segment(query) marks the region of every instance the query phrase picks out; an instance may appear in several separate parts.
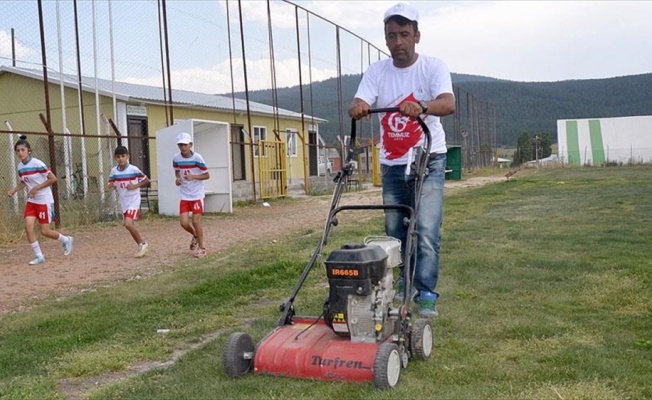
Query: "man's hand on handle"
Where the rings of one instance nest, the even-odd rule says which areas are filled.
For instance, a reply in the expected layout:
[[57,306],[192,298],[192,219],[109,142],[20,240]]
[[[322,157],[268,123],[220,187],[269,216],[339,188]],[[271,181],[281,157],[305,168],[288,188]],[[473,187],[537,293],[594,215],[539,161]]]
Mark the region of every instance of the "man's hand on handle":
[[365,102],[359,98],[355,98],[351,104],[349,110],[349,116],[356,120],[362,119],[361,118],[369,115],[370,106]]
[[[370,107],[367,103],[360,99],[356,98],[351,104],[349,110],[349,116],[354,119],[357,120],[361,119],[362,117],[369,116]],[[405,101],[398,106],[398,110],[402,115],[407,116],[414,118],[418,117],[423,113],[423,109],[419,103],[411,101]]]
[[415,118],[419,116],[423,113],[423,109],[419,103],[411,101],[405,101],[399,105],[399,111],[402,115],[411,117]]

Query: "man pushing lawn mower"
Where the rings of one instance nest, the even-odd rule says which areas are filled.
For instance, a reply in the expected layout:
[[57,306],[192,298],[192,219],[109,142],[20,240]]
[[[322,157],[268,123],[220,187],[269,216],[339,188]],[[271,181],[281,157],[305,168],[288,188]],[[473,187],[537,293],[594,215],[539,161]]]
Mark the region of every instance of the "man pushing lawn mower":
[[[423,183],[422,202],[417,222],[418,240],[414,281],[415,292],[410,294],[418,296],[419,314],[428,317],[438,316],[435,305],[438,295],[435,290],[439,276],[440,228],[443,217],[443,197],[447,151],[444,131],[439,117],[455,113],[455,103],[450,72],[442,60],[416,53],[415,48],[420,39],[418,24],[418,10],[406,4],[398,3],[386,12],[384,18],[386,44],[392,57],[372,64],[365,72],[349,111],[351,118],[358,119],[367,116],[371,105],[375,103],[377,107],[398,107],[399,112],[378,114],[381,132],[380,164],[381,164],[383,203],[387,205],[396,204],[414,206],[413,202],[415,186],[413,176],[405,173],[409,160],[409,150],[423,141],[423,131],[417,122],[409,118],[424,115],[423,120],[429,128],[432,142],[430,150],[427,175]],[[404,222],[404,210],[386,211],[385,229],[388,236],[398,238],[405,245],[407,232]],[[405,278],[400,278],[396,295],[400,298],[405,295]]]
[[[417,254],[417,225],[423,183],[428,174],[430,140],[428,126],[417,116],[414,120],[425,132],[424,146],[416,146],[412,151],[414,161],[408,165],[410,180],[414,186],[411,204],[353,205],[339,206],[339,201],[353,170],[352,161],[356,150],[349,148],[344,166],[335,179],[335,187],[323,233],[317,246],[288,299],[279,307],[282,314],[275,329],[264,337],[255,347],[249,334],[240,332],[232,334],[226,344],[223,356],[224,369],[230,377],[240,377],[252,370],[259,374],[340,381],[373,381],[377,388],[390,389],[398,383],[401,369],[407,367],[409,359],[426,360],[432,355],[434,333],[429,318],[412,319],[411,296],[402,296],[394,290],[394,269],[402,266],[404,290],[411,293]],[[362,243],[349,243],[331,252],[324,262],[329,292],[319,316],[295,316],[294,301],[326,244],[331,230],[338,225],[338,213],[347,210],[381,210],[385,212],[401,212],[405,217],[405,243],[392,236],[367,236]],[[399,108],[370,109],[368,113],[399,113]],[[354,118],[351,124],[351,143],[355,143],[356,126]]]
[[[419,38],[416,9],[399,3],[386,12],[385,19],[386,40],[394,61],[374,63],[366,73],[349,111],[351,118],[351,145],[355,144],[356,120],[372,113],[379,113],[382,132],[383,205],[338,205],[348,178],[352,173],[355,150],[349,146],[342,170],[335,179],[335,187],[323,233],[316,248],[288,299],[280,308],[282,314],[276,327],[255,346],[250,335],[240,332],[232,334],[226,344],[223,356],[224,369],[230,377],[241,377],[251,370],[260,374],[341,381],[373,381],[376,388],[389,389],[398,383],[401,369],[407,367],[409,359],[426,360],[431,356],[435,336],[429,318],[437,315],[435,306],[439,251],[439,229],[441,222],[446,149],[444,135],[438,116],[453,113],[454,105],[450,75],[441,61],[418,56],[413,49]],[[331,252],[325,262],[329,292],[319,317],[300,317],[295,315],[294,301],[325,246],[332,228],[338,225],[337,215],[342,210],[371,210],[384,211],[386,236],[369,236],[361,243],[349,243]],[[419,291],[419,313],[423,318],[413,318],[411,309],[412,293]],[[394,289],[394,270],[401,268],[398,289]],[[369,109],[374,103],[387,108]],[[426,122],[419,117],[426,113]]]

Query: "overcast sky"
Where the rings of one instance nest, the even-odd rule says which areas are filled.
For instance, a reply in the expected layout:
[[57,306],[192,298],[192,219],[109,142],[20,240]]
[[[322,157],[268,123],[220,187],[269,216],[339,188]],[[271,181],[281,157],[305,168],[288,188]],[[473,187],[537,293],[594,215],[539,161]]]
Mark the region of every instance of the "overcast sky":
[[[416,46],[418,52],[439,57],[445,60],[452,72],[479,75],[518,81],[556,81],[560,80],[601,78],[648,73],[652,73],[652,1],[406,1],[420,10],[421,43]],[[294,1],[299,5],[326,18],[354,32],[385,50],[382,19],[385,11],[397,1]]]
[[[416,46],[418,52],[439,57],[447,63],[451,72],[478,75],[516,81],[550,81],[603,78],[652,73],[652,1],[410,1],[420,12],[421,43]],[[173,67],[172,75],[173,87],[208,93],[225,93],[231,88],[230,65],[225,40],[214,40],[226,37],[226,2],[212,0],[167,0]],[[161,84],[160,57],[157,37],[157,1],[113,1],[116,57],[116,80],[157,86]],[[293,0],[292,2],[352,32],[385,51],[382,19],[385,11],[396,1],[359,1]],[[10,28],[17,28],[17,57],[23,67],[39,68],[41,54],[36,1],[0,0],[0,64],[11,65]],[[242,6],[248,38],[247,61],[249,90],[270,88],[266,3],[262,0],[243,0]],[[271,2],[275,27],[280,29],[275,36],[276,87],[297,86],[297,68],[294,8],[280,1]],[[44,14],[49,18],[46,31],[50,69],[58,70],[56,17],[56,4],[60,5],[64,34],[63,71],[75,74],[72,0],[43,1]],[[109,79],[107,0],[79,2],[85,47],[82,48],[85,76],[93,75],[91,32],[91,3],[98,7],[98,40],[106,48],[100,55],[99,77]],[[311,18],[312,42],[322,53],[312,58],[312,80],[317,81],[333,77],[337,72],[334,55],[326,56],[335,43],[333,33],[320,33],[319,18]],[[359,73],[361,69],[359,58],[360,46],[342,49],[343,73]],[[237,23],[237,0],[229,0],[232,25]],[[235,54],[233,63],[234,71],[242,71],[242,60]],[[148,38],[150,44],[139,46],[139,40]],[[241,82],[236,84],[236,92],[245,89]],[[237,51],[238,36],[232,38]],[[308,62],[305,56],[301,61],[305,68]],[[328,63],[319,61],[329,56]],[[360,42],[348,40],[348,44]]]

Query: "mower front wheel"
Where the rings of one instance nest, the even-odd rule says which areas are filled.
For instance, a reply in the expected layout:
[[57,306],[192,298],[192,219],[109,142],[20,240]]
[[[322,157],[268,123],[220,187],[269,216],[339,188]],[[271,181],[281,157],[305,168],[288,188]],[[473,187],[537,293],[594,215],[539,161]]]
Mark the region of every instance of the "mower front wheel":
[[428,319],[417,319],[412,326],[410,330],[410,350],[412,357],[418,360],[426,360],[431,356],[434,342],[434,336],[433,329]]
[[375,358],[373,371],[374,385],[379,389],[384,390],[392,388],[397,385],[400,376],[401,368],[401,358],[398,346],[393,343],[383,343],[378,348]]
[[231,335],[227,341],[224,352],[223,359],[223,363],[225,371],[231,378],[238,378],[243,376],[251,370],[252,368],[254,356],[254,345],[252,339],[247,333],[237,332]]

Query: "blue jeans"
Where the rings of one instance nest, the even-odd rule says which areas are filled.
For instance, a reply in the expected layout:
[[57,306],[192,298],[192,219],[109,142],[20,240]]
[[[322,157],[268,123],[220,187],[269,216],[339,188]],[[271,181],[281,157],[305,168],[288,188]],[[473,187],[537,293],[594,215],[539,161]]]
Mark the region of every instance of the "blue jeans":
[[[440,241],[440,229],[443,219],[443,197],[445,176],[446,154],[439,154],[428,160],[429,173],[423,183],[421,197],[420,207],[417,217],[417,243],[416,266],[414,278],[414,288],[420,291],[428,291],[438,295],[435,291],[438,279],[439,271]],[[405,175],[405,165],[397,166],[381,165],[382,177],[382,188],[383,204],[388,205],[400,204],[414,207],[414,197],[415,183],[414,176]],[[405,248],[407,229],[403,222],[408,215],[404,212],[399,210],[386,210],[385,215],[385,230],[387,235],[401,240],[402,246],[402,254],[405,255]]]

